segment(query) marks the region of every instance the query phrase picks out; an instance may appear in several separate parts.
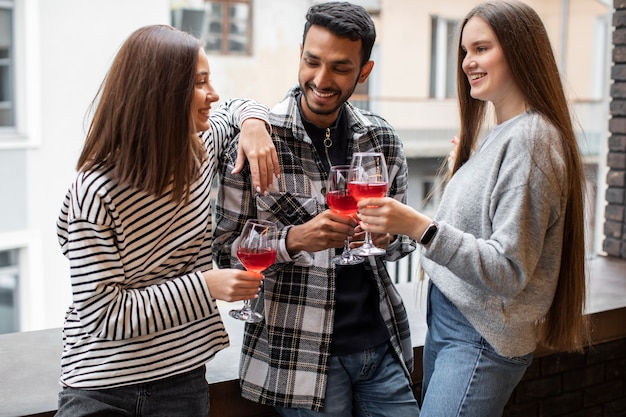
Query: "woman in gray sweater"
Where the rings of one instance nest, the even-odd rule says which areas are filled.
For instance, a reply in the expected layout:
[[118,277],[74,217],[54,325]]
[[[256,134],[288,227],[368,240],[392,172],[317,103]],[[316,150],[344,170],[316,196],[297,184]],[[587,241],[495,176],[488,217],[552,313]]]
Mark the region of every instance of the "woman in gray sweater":
[[[531,7],[516,1],[482,3],[472,10],[462,23],[458,55],[458,93],[460,108],[461,128],[441,206],[433,219],[391,198],[362,200],[359,204],[359,214],[365,229],[378,233],[386,232],[407,234],[423,244],[421,265],[429,280],[427,320],[428,328],[424,350],[424,373],[421,417],[442,416],[500,416],[509,397],[530,363],[537,343],[556,349],[581,350],[588,338],[584,314],[585,276],[583,193],[583,168],[567,103],[548,37],[540,18]],[[492,107],[496,125],[484,140],[479,141],[479,134],[485,126],[488,105]]]

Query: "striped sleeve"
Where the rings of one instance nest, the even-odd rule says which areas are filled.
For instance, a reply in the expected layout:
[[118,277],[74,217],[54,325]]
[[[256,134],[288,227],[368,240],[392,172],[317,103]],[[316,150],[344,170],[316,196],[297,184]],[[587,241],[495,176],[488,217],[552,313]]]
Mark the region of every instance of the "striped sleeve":
[[[249,99],[232,99],[227,101],[217,109],[211,113],[210,121],[211,125],[210,130],[204,133],[203,137],[208,148],[213,147],[216,155],[221,155],[231,142],[236,139],[239,132],[244,121],[251,118],[263,120],[269,128],[269,111],[268,107],[253,100]],[[207,139],[212,136],[212,143]]]
[[[212,305],[205,282],[200,272],[192,272],[178,276],[172,276],[177,259],[172,259],[165,253],[169,250],[166,246],[156,252],[153,232],[164,229],[159,221],[168,207],[161,201],[144,197],[134,199],[135,205],[125,206],[125,212],[137,212],[135,223],[140,222],[153,228],[142,230],[145,238],[129,237],[126,228],[131,228],[135,225],[128,220],[123,226],[119,219],[119,212],[105,186],[107,181],[105,176],[92,173],[80,177],[70,190],[59,221],[59,239],[64,253],[70,261],[71,282],[74,304],[86,332],[101,339],[116,340],[131,338],[162,331],[197,320],[212,313]],[[133,259],[142,259],[156,266],[152,274],[143,275],[140,268],[130,272]],[[176,235],[167,237],[174,247],[178,236],[182,239],[190,230],[181,227],[170,231]],[[154,280],[154,285],[132,285],[143,280]],[[159,277],[154,274],[160,267],[166,275]]]

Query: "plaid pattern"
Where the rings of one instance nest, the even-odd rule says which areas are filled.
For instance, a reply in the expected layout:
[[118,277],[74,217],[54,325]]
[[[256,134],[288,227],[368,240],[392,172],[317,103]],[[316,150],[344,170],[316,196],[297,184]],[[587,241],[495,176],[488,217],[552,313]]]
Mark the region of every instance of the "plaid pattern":
[[[262,404],[321,410],[324,405],[327,367],[333,330],[335,287],[335,270],[330,261],[334,250],[326,250],[314,253],[302,252],[290,258],[285,246],[285,239],[291,225],[306,222],[325,209],[325,186],[327,175],[311,141],[305,132],[295,100],[300,88],[296,87],[270,113],[274,141],[281,163],[281,175],[265,197],[253,193],[248,169],[237,175],[231,174],[236,154],[236,146],[232,146],[220,171],[221,184],[216,206],[216,226],[213,250],[218,266],[225,267],[240,265],[235,254],[235,241],[247,218],[262,218],[276,222],[282,231],[276,264],[265,271],[264,295],[254,302],[256,310],[264,312],[265,321],[259,324],[246,324],[240,368],[242,397]],[[407,178],[407,165],[402,145],[394,130],[380,117],[357,109],[347,102],[345,108],[350,133],[348,163],[354,151],[380,151],[386,155],[390,181],[389,195],[401,201],[406,202]],[[366,266],[378,284],[381,314],[388,328],[392,345],[404,364],[408,375],[413,363],[408,317],[402,301],[386,270],[382,258],[369,257]],[[388,248],[386,260],[396,260],[415,250],[415,242],[406,236],[399,236]]]

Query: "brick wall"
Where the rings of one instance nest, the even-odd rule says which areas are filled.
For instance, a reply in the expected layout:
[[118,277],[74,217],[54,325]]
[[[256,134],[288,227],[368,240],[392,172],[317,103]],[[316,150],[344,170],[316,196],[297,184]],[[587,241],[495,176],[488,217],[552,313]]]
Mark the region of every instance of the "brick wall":
[[626,416],[626,338],[596,345],[579,354],[570,354],[562,353],[536,358],[515,390],[502,417],[611,417]]
[[604,227],[605,239],[603,246],[608,255],[621,258],[626,258],[626,194],[625,190],[626,178],[626,0],[615,0],[613,20],[614,29],[613,36],[613,66],[611,70],[611,77],[613,81],[611,88],[611,95],[612,99],[610,108],[611,118],[609,124],[610,133],[607,162],[609,169],[607,176],[605,223]]

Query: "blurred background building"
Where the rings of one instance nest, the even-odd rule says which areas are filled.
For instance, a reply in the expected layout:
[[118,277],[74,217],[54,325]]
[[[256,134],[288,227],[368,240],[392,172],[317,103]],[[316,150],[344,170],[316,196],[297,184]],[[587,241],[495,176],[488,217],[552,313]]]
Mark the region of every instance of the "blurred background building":
[[[143,25],[159,23],[171,24],[196,35],[204,40],[212,69],[212,81],[222,98],[252,97],[271,106],[281,100],[288,89],[297,82],[297,67],[305,12],[314,0],[107,0],[0,0],[0,333],[60,327],[71,299],[68,261],[61,255],[56,238],[56,219],[68,185],[75,176],[75,165],[89,122],[86,112],[119,46],[131,32]],[[375,20],[378,36],[372,57],[376,65],[367,83],[359,87],[351,100],[359,106],[377,112],[397,128],[409,160],[409,204],[430,212],[437,206],[437,192],[429,203],[423,204],[426,195],[437,188],[436,171],[458,129],[455,79],[457,28],[463,16],[479,0],[447,0],[436,2],[417,0],[351,0],[366,7]],[[577,121],[580,144],[584,152],[588,181],[589,257],[601,253],[608,130],[611,5],[603,0],[527,0],[539,13],[547,26]],[[406,280],[409,270],[398,274]]]

